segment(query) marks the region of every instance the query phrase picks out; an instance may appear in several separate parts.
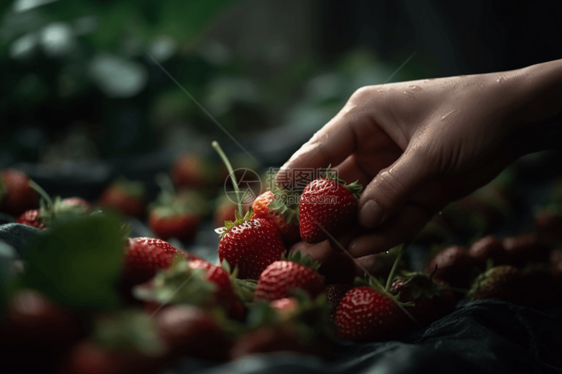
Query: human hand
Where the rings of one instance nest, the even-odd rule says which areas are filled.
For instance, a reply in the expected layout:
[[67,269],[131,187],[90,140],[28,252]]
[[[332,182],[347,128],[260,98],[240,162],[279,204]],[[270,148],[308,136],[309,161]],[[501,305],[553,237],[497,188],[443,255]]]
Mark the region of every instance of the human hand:
[[[293,155],[280,171],[277,181],[287,180],[293,168],[324,168],[331,164],[338,172],[340,178],[348,182],[357,180],[366,187],[359,200],[358,227],[338,239],[339,244],[366,266],[373,262],[372,255],[412,239],[432,217],[449,203],[466,195],[489,182],[505,167],[519,157],[542,146],[535,140],[534,132],[540,133],[538,123],[558,113],[561,95],[559,89],[546,82],[554,77],[556,82],[560,82],[560,63],[556,62],[510,72],[416,81],[365,87],[354,93],[342,110]],[[330,247],[324,243],[316,245],[299,243],[294,247],[319,260],[329,256]],[[548,94],[551,103],[539,104],[537,98],[538,94]]]

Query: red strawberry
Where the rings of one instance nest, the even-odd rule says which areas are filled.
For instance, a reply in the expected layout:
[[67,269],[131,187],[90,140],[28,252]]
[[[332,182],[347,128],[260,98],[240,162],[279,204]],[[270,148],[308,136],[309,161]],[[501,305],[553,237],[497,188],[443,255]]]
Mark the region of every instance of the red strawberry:
[[178,157],[172,166],[171,174],[175,187],[196,188],[203,188],[212,186],[214,182],[215,168],[203,158],[195,154],[183,154]]
[[329,238],[326,231],[335,237],[339,236],[352,226],[356,219],[358,207],[358,195],[363,187],[355,182],[349,185],[338,179],[328,173],[327,177],[314,180],[306,186],[301,196],[299,208],[300,234],[304,241],[311,243],[318,243]]
[[297,332],[292,329],[283,328],[282,326],[263,326],[254,331],[244,334],[239,338],[231,349],[230,356],[233,361],[249,355],[264,353],[281,352],[295,352],[308,355],[312,354],[312,350],[303,344]]
[[[46,372],[58,364],[66,350],[85,334],[85,329],[80,321],[72,312],[65,310],[51,302],[42,295],[34,290],[23,289],[16,291],[3,314],[3,319],[0,325],[0,360],[2,368],[10,367],[18,371],[27,370]],[[35,359],[29,360],[29,352],[34,352]]]
[[34,227],[41,229],[43,229],[46,227],[42,220],[40,218],[40,212],[37,208],[36,210],[29,210],[20,215],[16,220],[16,223],[18,223]]
[[297,251],[296,253],[290,255],[286,260],[276,261],[269,265],[260,275],[254,296],[254,301],[270,301],[290,297],[296,289],[300,289],[306,292],[313,298],[319,295],[325,288],[322,277],[318,274],[317,270],[320,264],[311,260],[310,256],[301,257],[301,253]]
[[447,283],[453,287],[464,288],[469,286],[473,277],[475,267],[477,264],[473,258],[469,256],[469,254],[465,247],[453,246],[445,249],[436,254],[435,256],[424,269],[424,273],[429,274],[435,271],[433,278],[437,281]]
[[226,222],[226,228],[216,230],[221,233],[221,239],[219,245],[219,255],[220,261],[227,260],[230,265],[234,267],[238,267],[238,276],[242,279],[258,279],[263,270],[272,263],[280,259],[285,250],[280,234],[275,225],[268,220],[261,218],[252,218],[252,212],[250,212],[243,218],[239,217],[237,210],[235,222]]
[[421,326],[428,325],[437,320],[454,311],[455,307],[455,298],[453,292],[445,286],[441,286],[434,282],[431,276],[420,273],[408,273],[404,277],[394,280],[390,288],[390,292],[395,295],[399,295],[400,301],[404,303],[413,303],[414,305],[410,307],[405,308]]
[[31,188],[29,184],[30,180],[24,172],[12,169],[7,169],[0,172],[0,212],[6,213],[16,217],[28,210],[37,208],[39,204],[39,196],[37,192]]
[[541,242],[551,245],[561,244],[562,240],[562,213],[554,207],[550,208],[548,207],[536,213],[535,220],[535,231]]
[[377,290],[371,287],[365,286],[354,288],[347,292],[339,304],[336,314],[336,322],[338,329],[338,333],[341,339],[354,341],[377,340],[385,340],[394,338],[402,334],[404,330],[410,326],[412,322],[408,318],[404,311],[400,309],[396,300],[381,290]]
[[475,242],[469,249],[469,256],[473,258],[478,266],[482,267],[486,267],[486,263],[490,258],[494,264],[500,264],[505,263],[506,259],[505,249],[504,248],[501,240],[496,237],[492,235],[488,235]]
[[340,302],[348,291],[352,289],[352,286],[348,284],[331,284],[326,287],[326,295],[328,303],[331,305],[332,309],[331,308],[330,319],[335,320],[337,308]]
[[205,360],[216,361],[225,361],[228,357],[228,353],[229,343],[220,327],[210,314],[198,307],[183,305],[173,305],[160,312],[156,318],[158,335],[169,345],[172,357],[189,356]]
[[505,249],[506,262],[504,263],[516,266],[523,266],[528,263],[533,262],[544,262],[548,261],[550,249],[549,247],[539,242],[537,238],[534,234],[525,234],[506,238],[505,238],[502,243]]
[[290,195],[289,191],[285,191],[280,189],[276,189],[273,191],[267,191],[257,197],[252,206],[254,213],[254,218],[262,218],[271,220],[276,225],[280,232],[286,246],[289,247],[300,240],[300,236],[298,224],[298,220],[296,206],[290,207],[286,205],[287,199],[291,196],[295,196],[295,194]]
[[290,317],[298,311],[299,304],[297,299],[290,297],[292,298],[285,298],[273,300],[270,304],[271,306],[281,318],[286,318]]
[[509,265],[501,265],[489,269],[477,277],[474,281],[471,288],[466,296],[471,300],[492,299],[517,302],[520,298],[520,294],[521,276],[517,268]]
[[146,193],[143,185],[137,182],[133,182],[123,179],[119,179],[111,184],[102,194],[98,201],[98,205],[104,208],[116,211],[128,216],[140,218],[144,215],[145,209]]
[[138,238],[136,239],[129,239],[129,244],[125,251],[125,259],[123,267],[123,280],[128,285],[134,285],[143,283],[154,277],[158,269],[167,269],[172,263],[173,258],[178,254],[177,250],[169,244],[162,241],[157,244],[149,238]]
[[165,240],[172,238],[176,238],[184,242],[189,242],[193,240],[198,231],[201,222],[199,217],[195,214],[187,212],[183,213],[169,213],[164,210],[155,209],[149,214],[148,223],[153,232],[158,236]]

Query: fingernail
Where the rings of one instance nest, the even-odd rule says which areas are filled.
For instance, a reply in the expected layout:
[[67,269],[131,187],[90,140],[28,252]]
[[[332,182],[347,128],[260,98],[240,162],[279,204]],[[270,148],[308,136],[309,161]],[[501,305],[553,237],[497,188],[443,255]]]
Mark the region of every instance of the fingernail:
[[384,213],[381,207],[373,200],[368,200],[363,206],[360,210],[359,215],[359,220],[360,224],[366,228],[374,228],[382,222]]

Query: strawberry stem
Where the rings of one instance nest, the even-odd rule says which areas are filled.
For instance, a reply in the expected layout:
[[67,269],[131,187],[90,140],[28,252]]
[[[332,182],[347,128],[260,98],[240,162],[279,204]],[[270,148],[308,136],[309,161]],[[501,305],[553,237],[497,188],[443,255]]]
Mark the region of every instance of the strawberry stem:
[[30,179],[29,186],[33,189],[43,198],[46,203],[49,210],[53,210],[52,209],[54,205],[53,202],[51,198],[46,192],[43,188],[40,187],[37,183]]
[[159,186],[163,193],[169,194],[170,196],[174,196],[175,194],[175,189],[171,180],[167,174],[163,173],[158,173],[155,178],[155,180],[158,186]]
[[394,262],[386,282],[385,291],[389,291],[391,285],[397,268],[398,264],[400,261],[403,254],[409,245],[409,243],[404,243],[400,249],[400,250]]
[[239,211],[240,216],[243,217],[243,213],[240,196],[240,192],[236,177],[231,164],[217,141],[213,141],[212,146],[217,152],[221,158],[227,169],[232,180],[234,189],[236,194],[237,203]]

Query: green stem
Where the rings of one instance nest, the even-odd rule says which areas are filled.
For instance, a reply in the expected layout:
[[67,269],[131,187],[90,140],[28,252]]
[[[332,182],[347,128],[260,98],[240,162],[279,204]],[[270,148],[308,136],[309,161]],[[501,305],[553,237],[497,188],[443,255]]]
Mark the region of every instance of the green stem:
[[50,196],[47,194],[45,190],[40,187],[37,183],[30,179],[29,186],[37,192],[45,201],[49,210],[52,210],[54,205],[52,200]]
[[386,282],[385,290],[387,291],[389,290],[393,280],[398,264],[400,261],[402,256],[406,249],[409,245],[409,243],[404,243],[401,248],[395,260]]
[[240,198],[240,192],[236,177],[232,167],[227,157],[217,141],[213,141],[212,146],[217,152],[226,166],[233,183],[233,186],[236,193],[236,197],[240,216],[241,218],[243,216],[243,212],[241,203]]
[[162,192],[162,197],[168,197],[166,198],[172,200],[175,195],[175,189],[173,184],[170,178],[167,174],[163,173],[158,173],[155,178],[155,180]]

